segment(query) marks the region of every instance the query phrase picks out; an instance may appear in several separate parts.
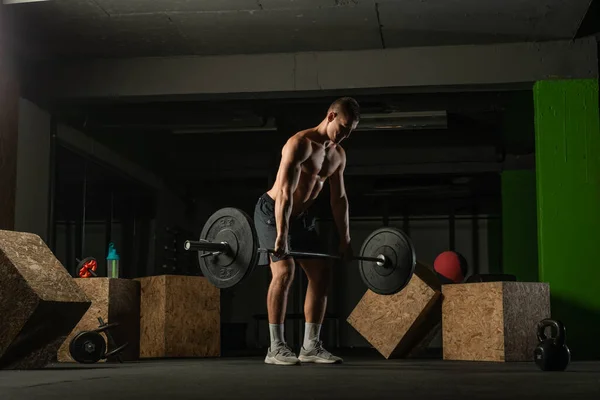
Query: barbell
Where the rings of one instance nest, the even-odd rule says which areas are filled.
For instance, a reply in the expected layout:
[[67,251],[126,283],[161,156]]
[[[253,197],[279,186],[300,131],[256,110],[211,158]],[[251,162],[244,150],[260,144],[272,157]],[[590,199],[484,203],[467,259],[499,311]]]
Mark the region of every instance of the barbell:
[[[240,209],[228,207],[216,211],[207,220],[197,241],[189,240],[184,243],[184,249],[188,251],[197,251],[200,267],[204,276],[217,288],[224,289],[237,285],[249,276],[259,264],[259,255],[263,253],[272,254],[274,250],[259,247],[257,233],[251,217]],[[416,256],[413,244],[409,237],[400,230],[389,227],[383,227],[372,232],[362,244],[359,256],[352,257],[359,262],[359,269],[362,280],[373,292],[384,295],[391,295],[399,292],[408,284],[414,272],[416,261]],[[292,251],[286,254],[291,257],[341,259],[341,257],[336,255],[301,251]]]

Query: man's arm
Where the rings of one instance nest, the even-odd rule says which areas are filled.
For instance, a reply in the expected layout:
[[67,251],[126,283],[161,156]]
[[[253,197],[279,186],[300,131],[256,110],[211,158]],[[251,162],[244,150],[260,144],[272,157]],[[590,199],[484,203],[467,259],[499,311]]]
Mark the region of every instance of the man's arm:
[[339,237],[342,244],[350,244],[349,218],[349,205],[346,193],[343,174],[346,166],[346,155],[343,149],[340,147],[341,163],[339,167],[330,178],[330,201],[333,217],[338,230]]
[[293,205],[293,194],[297,187],[301,172],[301,165],[310,155],[310,144],[306,139],[291,138],[282,149],[282,157],[278,174],[279,185],[280,191],[276,197],[275,208],[275,214],[277,226],[277,234],[278,238],[287,238],[289,227],[289,220]]

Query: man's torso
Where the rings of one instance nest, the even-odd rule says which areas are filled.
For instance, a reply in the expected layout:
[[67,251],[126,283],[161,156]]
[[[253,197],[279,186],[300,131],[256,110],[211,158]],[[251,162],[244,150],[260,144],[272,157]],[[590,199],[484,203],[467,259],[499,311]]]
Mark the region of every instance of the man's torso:
[[[322,190],[324,183],[340,166],[342,159],[341,151],[339,146],[333,145],[327,148],[323,145],[306,138],[307,131],[301,131],[295,136],[310,141],[311,150],[310,155],[301,165],[301,170],[298,184],[293,194],[293,201],[292,216],[299,215],[311,205],[316,199]],[[275,201],[280,190],[281,183],[278,179],[273,187],[268,193]]]

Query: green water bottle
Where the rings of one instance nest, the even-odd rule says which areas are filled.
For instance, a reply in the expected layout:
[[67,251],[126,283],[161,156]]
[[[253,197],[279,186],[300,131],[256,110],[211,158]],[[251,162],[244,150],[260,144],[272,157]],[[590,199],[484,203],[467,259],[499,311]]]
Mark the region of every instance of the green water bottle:
[[111,242],[109,245],[107,260],[107,276],[110,278],[119,278],[119,262],[120,258],[116,251],[115,245]]

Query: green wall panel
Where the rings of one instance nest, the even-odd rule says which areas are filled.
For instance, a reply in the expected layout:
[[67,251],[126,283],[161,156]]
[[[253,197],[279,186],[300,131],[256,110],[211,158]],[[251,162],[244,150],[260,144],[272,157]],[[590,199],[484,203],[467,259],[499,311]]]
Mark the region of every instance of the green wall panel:
[[597,80],[571,80],[567,81],[544,81],[536,83],[534,90],[536,141],[536,163],[538,218],[539,276],[541,281],[550,283],[553,317],[563,320],[567,327],[567,339],[575,358],[600,358],[600,348],[598,340],[600,336],[600,265],[596,257],[600,244],[600,135]]

